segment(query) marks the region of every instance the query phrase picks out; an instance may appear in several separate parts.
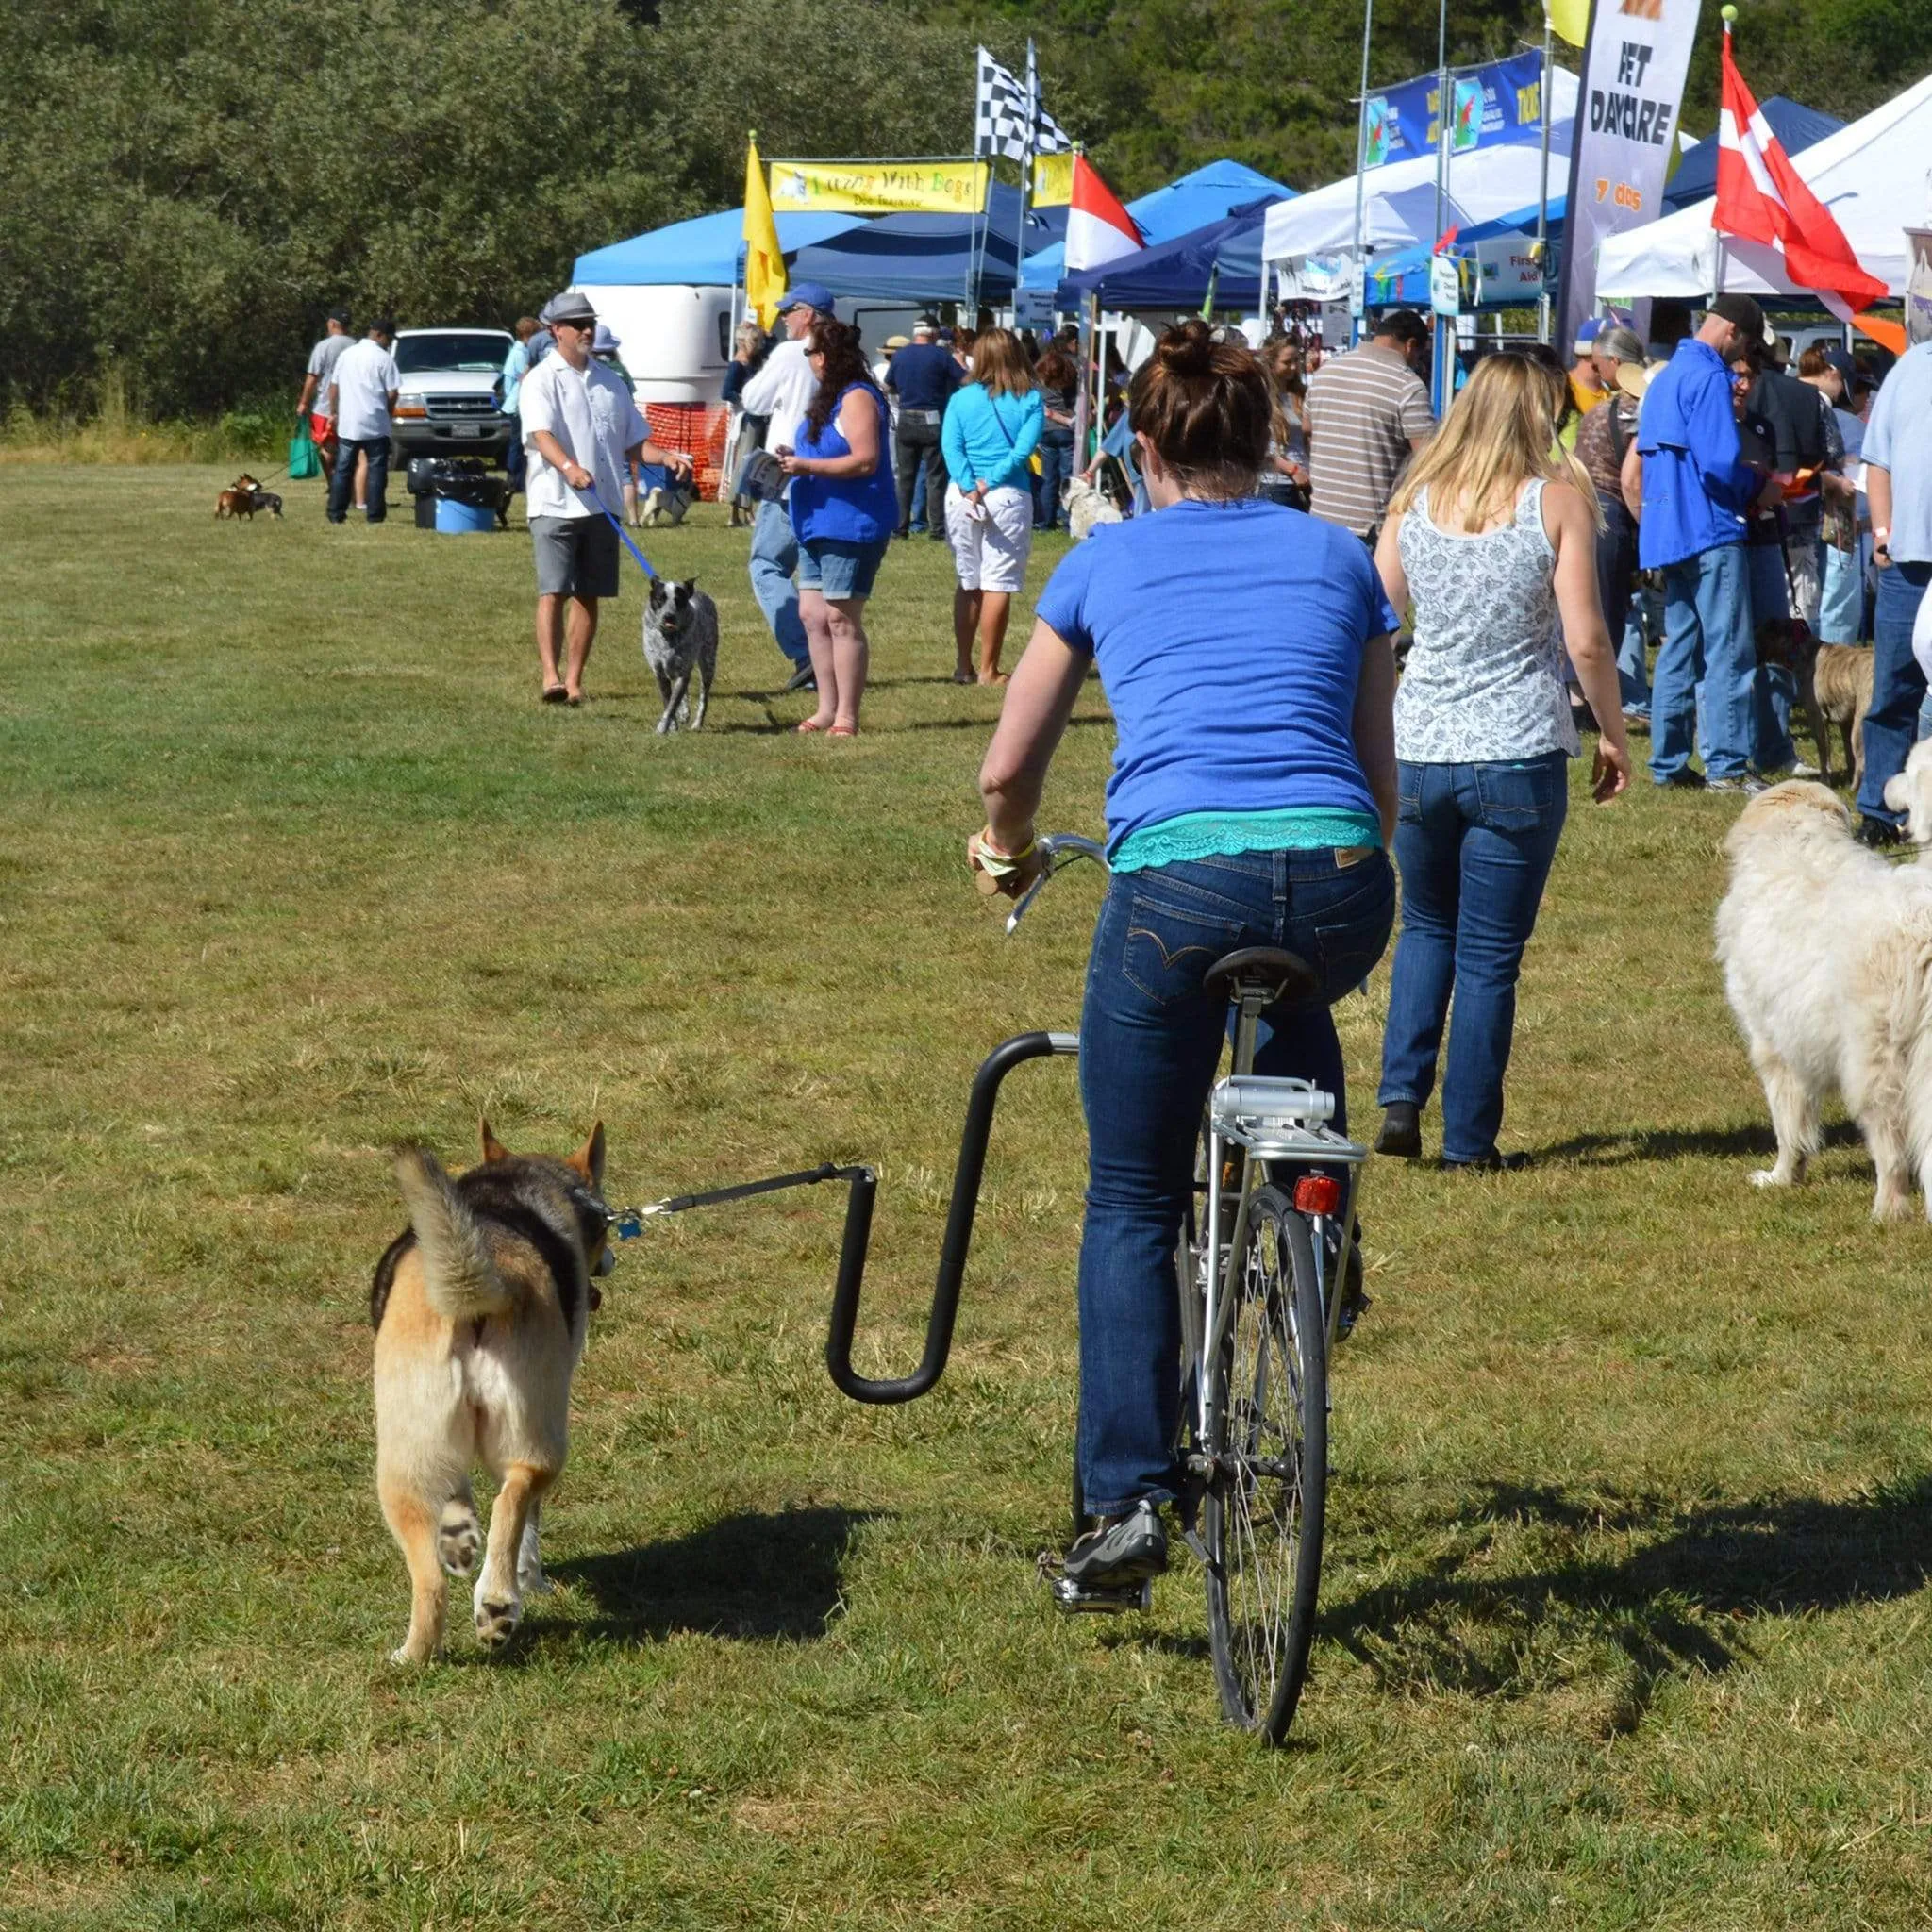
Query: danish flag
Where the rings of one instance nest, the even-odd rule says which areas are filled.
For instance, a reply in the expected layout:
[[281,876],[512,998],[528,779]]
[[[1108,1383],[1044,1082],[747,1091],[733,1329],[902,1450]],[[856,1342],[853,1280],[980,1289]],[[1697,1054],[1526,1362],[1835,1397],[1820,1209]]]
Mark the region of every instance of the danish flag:
[[1726,23],[1722,52],[1722,101],[1713,228],[1770,246],[1780,246],[1792,282],[1815,291],[1829,310],[1879,340],[1890,341],[1892,325],[1864,318],[1858,313],[1888,295],[1888,286],[1863,270],[1838,223],[1799,175],[1739,73],[1733,58],[1731,29]]
[[1094,168],[1076,151],[1074,158],[1070,206],[1064,245],[1064,262],[1069,273],[1077,273],[1108,264],[1146,246],[1137,225]]

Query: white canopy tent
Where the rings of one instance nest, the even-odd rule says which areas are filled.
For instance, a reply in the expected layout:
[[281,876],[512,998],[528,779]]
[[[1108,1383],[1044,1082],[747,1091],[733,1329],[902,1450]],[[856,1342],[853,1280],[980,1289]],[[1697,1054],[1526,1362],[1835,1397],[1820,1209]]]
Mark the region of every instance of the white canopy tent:
[[[1472,225],[1511,213],[1538,201],[1542,182],[1540,144],[1533,142],[1494,144],[1450,158],[1447,175],[1449,202],[1444,225]],[[1436,156],[1428,153],[1366,172],[1362,242],[1371,253],[1434,243]],[[1353,175],[1268,209],[1263,228],[1262,259],[1274,263],[1352,253],[1356,242],[1357,177]],[[1572,131],[1578,92],[1576,76],[1558,67],[1553,74],[1550,185],[1558,196],[1567,189]]]
[[[1904,227],[1932,219],[1932,75],[1894,99],[1791,158],[1793,167],[1835,217],[1864,269],[1903,296],[1912,265]],[[1695,298],[1722,291],[1762,295],[1804,293],[1789,277],[1780,249],[1718,234],[1710,225],[1714,200],[1707,199],[1607,240],[1600,250],[1597,292],[1601,298],[1623,301],[1650,297]]]

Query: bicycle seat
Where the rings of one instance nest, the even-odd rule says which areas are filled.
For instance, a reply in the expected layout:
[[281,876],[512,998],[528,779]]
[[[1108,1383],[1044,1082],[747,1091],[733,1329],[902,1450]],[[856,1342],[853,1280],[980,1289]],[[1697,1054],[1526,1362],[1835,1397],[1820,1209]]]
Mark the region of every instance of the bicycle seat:
[[1268,946],[1255,946],[1239,949],[1223,957],[1208,971],[1203,983],[1208,993],[1232,997],[1243,985],[1273,987],[1269,1002],[1288,1001],[1294,1004],[1321,1002],[1323,990],[1314,970],[1302,958],[1285,949]]

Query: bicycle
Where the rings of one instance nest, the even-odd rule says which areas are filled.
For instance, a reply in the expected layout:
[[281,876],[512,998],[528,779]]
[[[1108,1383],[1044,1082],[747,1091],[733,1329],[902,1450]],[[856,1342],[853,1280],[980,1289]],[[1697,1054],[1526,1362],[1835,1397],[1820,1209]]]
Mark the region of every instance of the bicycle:
[[[1353,1250],[1360,1174],[1368,1150],[1333,1130],[1334,1098],[1303,1080],[1254,1074],[1253,1062],[1259,1017],[1279,1000],[1320,997],[1316,974],[1300,957],[1277,947],[1245,947],[1215,962],[1204,983],[1227,994],[1234,1024],[1230,1072],[1214,1085],[1203,1118],[1195,1187],[1176,1256],[1182,1339],[1182,1442],[1184,1538],[1204,1567],[1211,1650],[1222,1705],[1229,1720],[1277,1744],[1289,1731],[1306,1679],[1319,1590],[1327,1482],[1328,1360],[1352,1314],[1343,1291]],[[1006,922],[1010,936],[1052,875],[1083,858],[1107,866],[1103,847],[1070,834],[1039,839],[1044,864]],[[1151,1606],[1151,1582],[1114,1591],[1079,1591],[1060,1577],[1055,1597],[1068,1609],[1120,1610]],[[1075,1533],[1086,1521],[1075,1473]]]

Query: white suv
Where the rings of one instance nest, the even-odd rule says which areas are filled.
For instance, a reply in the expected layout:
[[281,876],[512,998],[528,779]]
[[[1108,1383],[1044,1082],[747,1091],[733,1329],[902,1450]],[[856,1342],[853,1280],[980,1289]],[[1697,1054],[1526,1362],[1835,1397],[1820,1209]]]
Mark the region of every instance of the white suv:
[[392,347],[399,374],[399,391],[393,418],[392,462],[399,468],[416,457],[466,455],[501,461],[509,441],[509,423],[499,407],[498,378],[514,339],[507,330],[475,327],[401,329]]

